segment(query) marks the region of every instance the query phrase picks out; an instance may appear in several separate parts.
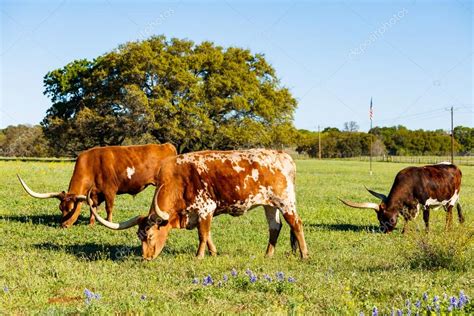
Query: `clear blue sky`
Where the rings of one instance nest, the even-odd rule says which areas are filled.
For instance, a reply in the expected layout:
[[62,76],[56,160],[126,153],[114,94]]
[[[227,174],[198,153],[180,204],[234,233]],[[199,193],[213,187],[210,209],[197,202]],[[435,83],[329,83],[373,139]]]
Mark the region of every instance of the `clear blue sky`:
[[473,3],[465,0],[427,1],[414,0],[406,1],[193,1],[31,1],[18,1],[1,1],[1,86],[0,127],[22,123],[36,124],[41,121],[50,105],[50,100],[43,95],[43,77],[48,71],[58,68],[75,59],[92,58],[116,48],[119,44],[153,34],[163,34],[169,37],[187,38],[197,42],[209,40],[223,46],[240,46],[265,55],[275,68],[282,84],[288,87],[299,102],[294,122],[298,128],[315,129],[317,125],[341,127],[345,121],[355,120],[364,131],[369,127],[368,110],[370,98],[374,100],[374,125],[384,126],[402,124],[410,128],[449,129],[449,115],[444,109],[452,105],[456,106],[455,125],[473,126]]

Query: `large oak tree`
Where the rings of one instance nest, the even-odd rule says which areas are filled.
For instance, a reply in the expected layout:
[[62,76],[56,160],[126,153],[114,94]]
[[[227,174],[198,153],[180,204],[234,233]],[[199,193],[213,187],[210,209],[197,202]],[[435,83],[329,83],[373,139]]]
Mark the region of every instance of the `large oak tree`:
[[151,135],[159,142],[170,142],[176,145],[179,152],[184,152],[203,149],[225,149],[262,146],[278,146],[291,142],[294,131],[293,114],[297,104],[288,89],[281,85],[272,67],[261,54],[253,54],[248,50],[234,47],[224,48],[209,42],[198,44],[188,40],[173,39],[168,40],[163,36],[156,36],[144,41],[127,43],[93,60],[76,60],[61,68],[50,72],[44,77],[45,93],[53,103],[42,123],[45,135],[53,146],[57,155],[72,155],[89,147],[122,144],[126,140],[142,138],[144,134]]

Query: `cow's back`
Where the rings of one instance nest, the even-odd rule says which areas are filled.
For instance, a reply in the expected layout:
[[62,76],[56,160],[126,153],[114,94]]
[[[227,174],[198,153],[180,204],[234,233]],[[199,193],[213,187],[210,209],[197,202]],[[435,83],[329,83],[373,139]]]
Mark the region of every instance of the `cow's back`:
[[[167,161],[168,166],[164,166],[162,172],[168,173],[159,180],[173,184],[179,191],[181,187],[185,191],[176,193],[177,196],[185,196],[183,205],[190,206],[197,200],[211,200],[216,203],[218,211],[227,212],[243,212],[255,205],[263,205],[268,204],[276,206],[288,205],[293,211],[295,207],[295,194],[294,190],[295,170],[294,162],[288,154],[278,151],[262,149],[254,149],[250,150],[230,151],[207,151],[184,154]],[[180,177],[180,184],[176,183]]]

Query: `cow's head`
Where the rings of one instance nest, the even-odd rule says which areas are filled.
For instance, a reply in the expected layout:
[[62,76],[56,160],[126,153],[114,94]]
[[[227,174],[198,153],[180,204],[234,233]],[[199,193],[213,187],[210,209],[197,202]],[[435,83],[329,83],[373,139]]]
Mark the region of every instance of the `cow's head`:
[[64,191],[60,192],[40,193],[34,191],[29,188],[19,175],[17,175],[20,182],[23,187],[27,193],[33,197],[41,199],[55,198],[60,200],[59,208],[62,214],[61,221],[61,227],[66,228],[72,226],[77,219],[80,213],[81,204],[87,200],[87,196],[83,195],[68,193]]
[[380,228],[382,232],[389,233],[393,231],[397,223],[398,216],[398,212],[391,210],[387,208],[387,196],[383,194],[376,192],[366,188],[370,193],[381,200],[380,204],[369,202],[358,203],[344,200],[340,199],[340,201],[346,205],[354,208],[371,209],[375,210],[378,219],[380,224]]
[[90,190],[88,196],[88,202],[91,207],[91,210],[98,221],[105,226],[114,230],[124,230],[138,225],[138,229],[137,233],[138,237],[142,243],[142,255],[144,259],[151,260],[157,257],[161,252],[166,242],[170,230],[174,227],[171,223],[169,214],[161,210],[158,205],[158,199],[160,191],[163,186],[162,186],[156,190],[148,216],[137,216],[124,222],[118,223],[112,223],[102,218],[97,212],[90,197]]

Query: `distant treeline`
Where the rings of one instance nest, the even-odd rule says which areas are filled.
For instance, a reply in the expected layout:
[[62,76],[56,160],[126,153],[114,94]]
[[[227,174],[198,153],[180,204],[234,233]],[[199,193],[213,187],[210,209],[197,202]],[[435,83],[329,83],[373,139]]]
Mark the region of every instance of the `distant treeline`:
[[[431,131],[419,130],[410,130],[403,126],[389,127],[375,127],[368,133],[356,131],[358,126],[351,121],[353,126],[348,128],[348,123],[344,131],[334,128],[327,128],[322,131],[320,136],[321,142],[321,157],[326,158],[343,158],[361,156],[369,154],[371,139],[372,141],[372,153],[377,156],[390,155],[394,156],[449,155],[451,148],[450,134],[442,130]],[[64,156],[64,152],[56,152],[55,147],[50,145],[49,140],[45,137],[41,126],[17,125],[0,130],[0,156],[11,157],[52,157]],[[287,141],[281,143],[280,147],[291,147],[301,154],[306,154],[312,157],[319,157],[319,137],[318,132],[303,130],[294,130],[292,138],[286,137]],[[458,126],[454,129],[455,141],[455,152],[459,155],[471,155],[474,147],[474,128]],[[143,137],[139,135],[137,137],[121,144],[138,144],[159,142],[151,137]],[[234,148],[244,148],[248,146],[238,145]]]
[[[375,127],[367,133],[348,130],[342,131],[336,128],[327,128],[321,132],[321,156],[324,158],[341,158],[352,157],[370,154],[370,144],[372,139],[372,154],[379,156],[387,155],[400,156],[439,155],[448,155],[451,150],[451,139],[450,134],[442,130],[429,131],[423,130],[410,130],[401,125],[392,127]],[[455,153],[459,155],[469,155],[473,152],[474,144],[474,128],[459,126],[454,129],[455,142],[454,147]],[[299,138],[296,145],[297,152],[301,154],[307,154],[311,157],[318,157],[319,153],[319,133],[305,130],[299,130]]]

